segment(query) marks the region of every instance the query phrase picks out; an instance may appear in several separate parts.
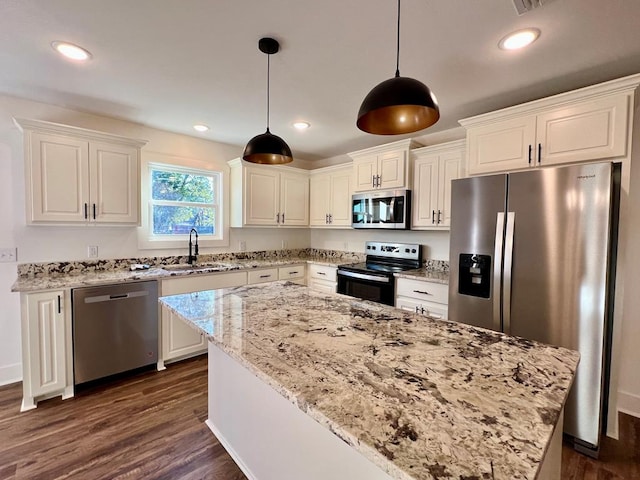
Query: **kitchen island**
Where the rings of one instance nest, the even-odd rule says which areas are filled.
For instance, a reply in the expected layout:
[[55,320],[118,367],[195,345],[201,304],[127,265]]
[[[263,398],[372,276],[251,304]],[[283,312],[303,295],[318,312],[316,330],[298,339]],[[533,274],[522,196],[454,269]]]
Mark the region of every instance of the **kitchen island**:
[[578,364],[578,353],[456,323],[436,321],[385,306],[338,295],[322,294],[291,283],[277,282],[269,284],[208,291],[160,298],[162,303],[209,338],[209,426],[250,479],[293,478],[502,479],[555,478],[559,473],[546,472],[549,456],[558,465],[562,410]]

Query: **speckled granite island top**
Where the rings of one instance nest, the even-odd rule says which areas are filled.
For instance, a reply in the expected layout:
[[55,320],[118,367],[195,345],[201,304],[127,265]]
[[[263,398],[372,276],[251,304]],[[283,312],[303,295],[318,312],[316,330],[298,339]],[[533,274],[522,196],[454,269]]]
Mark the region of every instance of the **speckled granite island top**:
[[302,286],[281,282],[163,297],[161,302],[277,391],[395,478],[410,479],[535,479],[574,376],[579,353],[452,322],[435,321],[386,306],[355,300],[349,297],[319,293]]

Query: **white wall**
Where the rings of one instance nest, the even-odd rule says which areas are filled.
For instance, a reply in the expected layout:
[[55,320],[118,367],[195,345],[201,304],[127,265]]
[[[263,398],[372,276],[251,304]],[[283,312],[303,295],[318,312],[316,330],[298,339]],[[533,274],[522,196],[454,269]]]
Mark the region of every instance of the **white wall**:
[[311,230],[311,247],[323,249],[344,250],[356,252],[364,252],[365,241],[388,241],[419,244],[423,246],[423,259],[449,260],[449,231],[404,231],[396,230],[388,231],[378,230],[326,229],[316,228]]
[[[0,226],[0,248],[18,247],[18,263],[87,259],[87,245],[98,245],[100,258],[122,258],[142,256],[179,255],[187,253],[187,246],[177,250],[138,250],[137,227],[77,226],[73,227],[27,226],[25,218],[25,192],[23,136],[13,122],[12,117],[43,120],[148,140],[147,144],[142,150],[142,156],[160,153],[208,163],[229,175],[229,169],[226,162],[242,154],[241,147],[217,143],[204,139],[171,133],[116,119],[103,117],[36,102],[0,95]],[[20,319],[19,294],[9,292],[16,277],[16,263],[0,263],[0,385],[21,379]],[[246,242],[246,250],[281,249],[285,241],[286,248],[305,248],[309,246],[309,230],[305,229],[266,228],[262,229],[230,229],[228,248],[201,248],[201,253],[238,251],[240,241]],[[309,167],[306,161],[295,161],[294,166]]]

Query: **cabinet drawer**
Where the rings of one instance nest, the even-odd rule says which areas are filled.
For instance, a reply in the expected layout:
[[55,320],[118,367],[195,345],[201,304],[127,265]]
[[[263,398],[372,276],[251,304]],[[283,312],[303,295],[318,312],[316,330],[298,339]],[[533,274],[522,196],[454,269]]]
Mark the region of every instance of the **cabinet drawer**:
[[272,268],[270,269],[265,269],[249,271],[248,274],[248,284],[255,284],[259,283],[270,282],[278,280],[278,268]]
[[294,265],[292,266],[280,267],[278,270],[278,280],[289,280],[301,278],[305,277],[305,265]]
[[337,282],[337,267],[332,266],[328,265],[323,265],[311,264],[309,266],[310,278],[325,280],[331,282]]
[[396,286],[396,296],[402,296],[412,298],[424,302],[432,302],[446,305],[448,302],[448,285],[419,280],[414,280],[403,278],[398,278]]

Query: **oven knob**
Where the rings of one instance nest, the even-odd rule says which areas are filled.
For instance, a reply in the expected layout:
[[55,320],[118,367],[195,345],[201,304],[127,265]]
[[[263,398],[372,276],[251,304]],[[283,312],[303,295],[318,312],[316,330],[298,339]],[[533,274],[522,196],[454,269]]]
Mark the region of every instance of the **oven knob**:
[[416,253],[416,249],[412,249],[411,252],[412,253]]
[[405,249],[405,253],[409,253],[411,251],[409,249]]

